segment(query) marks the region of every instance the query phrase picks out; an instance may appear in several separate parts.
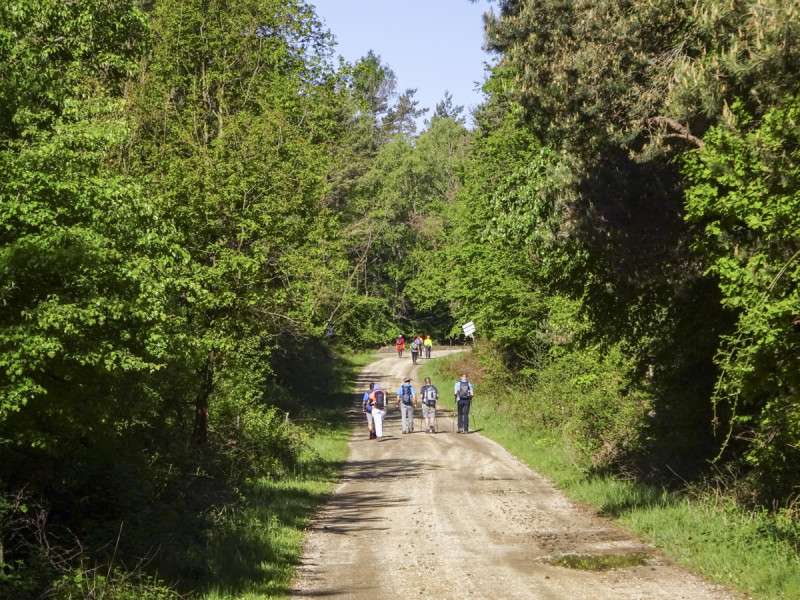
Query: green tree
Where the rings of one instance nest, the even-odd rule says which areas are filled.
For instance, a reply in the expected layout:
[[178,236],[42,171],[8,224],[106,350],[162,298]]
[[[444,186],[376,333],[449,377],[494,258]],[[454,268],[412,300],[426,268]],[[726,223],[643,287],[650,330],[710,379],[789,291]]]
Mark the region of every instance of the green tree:
[[440,121],[415,138],[399,136],[381,148],[349,200],[345,220],[348,225],[345,231],[363,269],[357,274],[358,288],[363,296],[383,299],[396,326],[384,331],[384,343],[394,335],[396,327],[435,326],[440,328],[448,309],[442,306],[444,294],[422,281],[407,288],[432,258],[433,254],[427,251],[436,248],[443,233],[442,217],[444,209],[453,199],[459,186],[458,170],[465,157],[469,132],[461,125],[449,119]]
[[641,151],[646,143],[678,139],[693,145],[701,144],[699,137],[733,99],[743,99],[749,108],[759,114],[797,85],[799,50],[786,40],[795,39],[800,29],[795,5],[777,0],[756,6],[745,3],[710,0],[664,4],[636,0],[621,6],[596,1],[576,5],[560,0],[534,2],[527,0],[502,0],[499,14],[487,17],[487,40],[491,48],[503,53],[499,66],[513,75],[507,79],[509,88],[530,112],[530,123],[544,140],[595,149],[609,139]]
[[436,106],[431,120],[440,119],[445,119],[449,118],[463,125],[464,123],[464,117],[460,115],[464,112],[464,105],[454,105],[452,95],[448,90],[446,90],[443,98]]
[[[269,357],[284,336],[320,335],[327,321],[328,303],[336,299],[328,285],[340,266],[336,245],[330,242],[336,227],[323,201],[325,173],[332,159],[331,141],[337,130],[338,79],[326,61],[329,42],[310,8],[301,2],[215,1],[176,2],[165,0],[157,4],[151,19],[155,43],[151,59],[146,63],[135,97],[138,134],[133,172],[148,182],[148,188],[174,223],[191,258],[180,275],[185,292],[183,309],[189,333],[183,363],[195,365],[196,383],[194,392],[195,436],[204,441],[210,399],[219,381],[246,364],[260,373],[262,383],[271,373]],[[259,396],[258,377],[248,396]]]
[[427,112],[427,108],[417,108],[419,101],[413,99],[417,89],[407,88],[399,97],[396,103],[387,113],[383,120],[383,129],[386,135],[390,137],[397,135],[412,135],[417,131],[416,119],[423,115]]
[[[78,542],[95,549],[111,538],[98,522],[129,505],[131,495],[119,492],[135,479],[137,491],[152,482],[157,469],[144,449],[165,416],[164,400],[154,393],[153,384],[170,359],[171,335],[181,330],[171,300],[175,291],[170,275],[184,256],[173,235],[173,229],[137,179],[120,172],[120,150],[130,142],[131,128],[123,87],[147,48],[146,17],[133,2],[112,1],[78,2],[19,1],[0,6],[0,138],[0,301],[0,455],[3,511],[0,533],[4,556],[0,594],[5,597],[37,597],[81,556],[72,545]],[[92,515],[79,522],[75,515]]]

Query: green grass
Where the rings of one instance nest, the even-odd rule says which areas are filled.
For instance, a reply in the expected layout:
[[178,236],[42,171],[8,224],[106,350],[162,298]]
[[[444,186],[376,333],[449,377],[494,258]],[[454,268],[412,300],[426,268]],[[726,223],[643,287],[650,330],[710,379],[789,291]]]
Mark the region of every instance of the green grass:
[[[710,491],[704,496],[671,493],[649,486],[608,476],[593,476],[576,467],[560,431],[546,431],[519,428],[504,406],[520,402],[521,392],[487,384],[476,384],[476,398],[473,404],[471,426],[500,444],[536,471],[550,479],[572,499],[593,506],[598,514],[609,516],[676,562],[714,582],[731,586],[759,600],[785,600],[800,599],[800,560],[797,543],[800,538],[800,523],[784,515],[747,512],[727,504]],[[458,355],[425,363],[422,376],[430,376],[439,389],[445,408],[454,408],[451,390],[458,373],[474,366],[465,363],[476,359]]]
[[352,377],[358,369],[377,359],[368,354],[359,354],[342,361],[337,365],[339,389],[333,390],[326,402],[314,412],[304,427],[307,435],[306,444],[297,468],[292,475],[279,480],[265,478],[247,485],[242,492],[246,499],[245,506],[236,514],[221,515],[219,529],[209,550],[215,554],[213,564],[218,565],[218,573],[214,576],[215,586],[198,597],[204,600],[261,600],[287,598],[298,565],[302,557],[302,548],[308,524],[318,508],[327,500],[338,479],[339,473],[348,453],[348,442],[353,426],[344,416],[344,409],[352,398]]

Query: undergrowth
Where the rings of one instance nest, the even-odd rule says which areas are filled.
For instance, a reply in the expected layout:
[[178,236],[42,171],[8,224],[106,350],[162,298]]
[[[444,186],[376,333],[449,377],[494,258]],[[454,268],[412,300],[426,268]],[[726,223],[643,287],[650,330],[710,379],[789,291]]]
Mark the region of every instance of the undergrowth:
[[[101,521],[98,513],[85,529],[96,538],[111,540],[97,551],[68,529],[56,529],[52,515],[36,496],[25,492],[0,494],[0,531],[26,551],[27,562],[0,563],[0,600],[178,600],[262,600],[287,597],[300,559],[306,528],[315,511],[329,496],[348,452],[347,444],[352,428],[345,409],[354,399],[354,382],[358,369],[376,359],[367,354],[314,361],[296,375],[306,389],[289,379],[281,381],[277,405],[260,411],[245,403],[240,405],[218,403],[215,423],[227,423],[228,430],[216,424],[211,442],[204,448],[188,445],[186,457],[176,454],[157,459],[172,469],[146,487],[143,475],[137,494],[108,499],[115,516]],[[50,546],[37,546],[31,533],[39,532]],[[119,449],[107,458],[115,466],[124,456]],[[145,548],[143,553],[133,553],[130,548]],[[226,397],[237,399],[234,389]]]

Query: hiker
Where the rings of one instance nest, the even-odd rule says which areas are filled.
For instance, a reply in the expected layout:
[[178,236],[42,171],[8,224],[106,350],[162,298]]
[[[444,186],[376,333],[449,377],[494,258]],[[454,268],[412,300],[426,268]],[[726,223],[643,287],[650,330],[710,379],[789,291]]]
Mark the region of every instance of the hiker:
[[423,343],[425,354],[425,359],[430,359],[431,357],[432,345],[433,343],[430,335],[426,335],[426,338]]
[[375,383],[370,383],[369,390],[364,393],[362,400],[362,411],[366,416],[369,433],[369,440],[377,438],[374,427],[374,419],[372,413],[372,405],[370,401],[370,395],[373,391],[375,387]]
[[424,379],[425,384],[420,391],[420,396],[422,404],[422,415],[425,422],[425,433],[435,433],[436,429],[435,412],[436,402],[439,396],[437,388],[431,384],[430,376]]
[[405,340],[402,334],[400,334],[397,338],[395,342],[396,348],[398,352],[398,358],[402,358],[402,354],[405,346]]
[[454,396],[457,401],[457,419],[458,433],[469,433],[469,421],[468,417],[472,399],[474,395],[474,390],[472,385],[468,380],[466,374],[462,374],[460,380],[455,383],[454,390]]
[[414,432],[413,421],[414,408],[416,407],[416,395],[414,387],[410,385],[411,378],[406,377],[402,386],[397,390],[397,405],[401,410],[402,434],[410,433]]
[[383,422],[387,411],[388,403],[385,391],[381,389],[380,383],[375,383],[373,391],[369,395],[370,402],[372,406],[372,413],[376,437],[378,442],[382,442],[383,432]]
[[421,347],[420,349],[419,337],[416,337],[412,342],[410,347],[411,351],[412,363],[416,365],[419,354]]

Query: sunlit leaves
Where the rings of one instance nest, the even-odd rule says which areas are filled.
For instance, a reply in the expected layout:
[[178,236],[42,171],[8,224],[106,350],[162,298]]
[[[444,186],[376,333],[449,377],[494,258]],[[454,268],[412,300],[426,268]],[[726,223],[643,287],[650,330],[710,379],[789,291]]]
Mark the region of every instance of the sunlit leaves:
[[98,99],[74,104],[54,124],[54,132],[41,131],[25,143],[11,143],[0,155],[0,176],[4,182],[0,192],[4,210],[0,218],[0,297],[4,306],[0,332],[0,351],[5,374],[0,376],[3,390],[3,411],[17,410],[33,396],[51,389],[53,378],[68,377],[70,365],[117,373],[157,369],[164,359],[160,332],[167,319],[164,310],[166,280],[158,278],[167,272],[176,253],[169,245],[169,231],[158,219],[136,183],[111,171],[105,162],[127,132],[116,101]]
[[[733,129],[724,125],[712,129],[706,137],[707,146],[701,151],[686,158],[684,169],[692,184],[687,193],[687,219],[704,225],[706,235],[696,243],[711,260],[710,270],[718,277],[724,304],[738,316],[737,330],[726,338],[718,356],[722,370],[714,401],[732,405],[739,428],[752,429],[754,445],[748,459],[757,465],[768,464],[774,469],[772,485],[780,487],[790,483],[781,479],[782,468],[775,464],[796,453],[800,438],[800,427],[796,417],[784,418],[778,415],[795,414],[800,392],[800,357],[800,330],[800,165],[800,140],[796,124],[800,115],[796,99],[790,97],[779,107],[771,109],[754,129]],[[734,108],[740,124],[751,121],[738,103]]]

